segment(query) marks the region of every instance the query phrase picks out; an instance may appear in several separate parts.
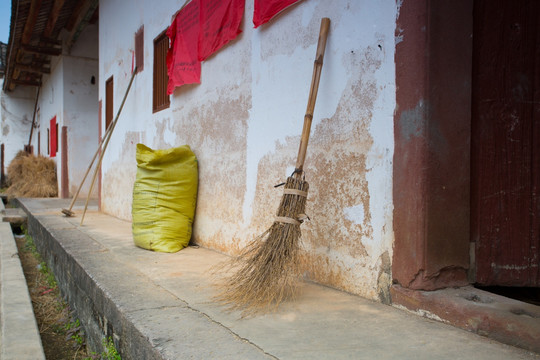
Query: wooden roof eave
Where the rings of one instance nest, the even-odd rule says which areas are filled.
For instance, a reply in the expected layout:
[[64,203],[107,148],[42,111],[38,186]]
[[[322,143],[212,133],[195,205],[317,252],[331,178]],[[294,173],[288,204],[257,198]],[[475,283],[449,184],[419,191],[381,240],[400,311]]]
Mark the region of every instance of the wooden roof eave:
[[3,87],[4,91],[13,91],[17,85],[30,86],[40,86],[42,74],[50,73],[51,57],[62,55],[62,44],[59,38],[60,31],[64,28],[68,28],[69,34],[67,43],[69,48],[73,45],[91,17],[97,12],[99,0],[12,0],[12,10],[10,28],[10,35],[6,57],[5,79]]

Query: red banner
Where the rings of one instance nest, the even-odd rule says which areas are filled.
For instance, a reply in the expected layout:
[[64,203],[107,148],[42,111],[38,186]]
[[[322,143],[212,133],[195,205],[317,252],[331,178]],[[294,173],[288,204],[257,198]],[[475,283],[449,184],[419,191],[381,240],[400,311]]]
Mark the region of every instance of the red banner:
[[254,10],[253,19],[254,27],[256,28],[272,19],[274,16],[289,6],[299,1],[300,0],[255,0],[254,5]]
[[201,31],[199,37],[199,60],[203,61],[227,43],[235,38],[241,33],[240,26],[244,12],[245,0],[200,0],[200,17]]
[[187,84],[196,83],[200,83],[201,66],[198,57],[199,17],[199,1],[195,0],[185,6],[176,16],[173,22],[167,31],[167,35],[170,39],[170,47],[166,57],[169,79],[167,91],[170,96],[174,91],[175,87]]

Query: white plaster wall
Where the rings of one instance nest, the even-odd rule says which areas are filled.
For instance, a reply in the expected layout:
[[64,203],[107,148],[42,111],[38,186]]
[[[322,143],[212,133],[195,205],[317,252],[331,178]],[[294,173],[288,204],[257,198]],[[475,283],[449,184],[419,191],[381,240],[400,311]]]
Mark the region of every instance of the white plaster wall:
[[[48,129],[50,132],[50,121],[55,115],[58,126],[59,135],[58,137],[59,141],[56,156],[52,158],[57,165],[57,172],[58,188],[60,189],[61,170],[59,166],[61,157],[60,146],[61,137],[60,134],[63,123],[63,108],[64,104],[63,91],[63,57],[58,57],[53,59],[51,66],[51,74],[42,76],[42,84],[39,97],[38,106],[38,112],[36,119],[38,126],[37,130],[40,135],[40,153],[44,156],[50,156],[48,149]],[[37,138],[34,144],[34,148],[37,149]]]
[[[68,149],[69,194],[73,197],[81,182],[93,156],[98,147],[98,129],[99,125],[98,110],[98,60],[89,58],[66,56],[63,61],[64,65],[64,126],[67,126]],[[90,173],[81,190],[79,195],[81,199],[86,198],[90,187],[92,173]],[[97,198],[97,188],[94,188],[92,197]],[[95,80],[95,84],[92,84],[92,76]]]
[[[58,186],[61,190],[62,169],[61,164],[62,153],[61,134],[63,125],[67,127],[68,135],[68,161],[69,195],[73,196],[79,185],[98,146],[98,130],[99,126],[98,115],[98,25],[90,25],[83,32],[69,52],[65,49],[64,54],[53,59],[51,66],[51,74],[43,77],[43,83],[40,96],[38,117],[39,121],[39,131],[41,138],[41,154],[47,157],[47,130],[50,126],[50,121],[55,115],[58,125],[58,147],[55,159],[57,166]],[[83,199],[87,196],[91,181],[87,179],[79,195]],[[93,192],[93,197],[97,198],[97,187]],[[93,75],[95,79],[95,84],[90,83]],[[34,147],[37,149],[37,139]]]
[[[0,103],[1,137],[0,143],[3,143],[5,151],[4,158],[4,170],[7,175],[7,168],[17,153],[25,148],[23,147],[28,144],[31,129],[36,93],[36,88],[32,87],[17,87],[13,92],[6,92],[0,90]],[[3,85],[4,78],[0,78],[0,89]],[[37,137],[37,133],[34,131],[33,137]],[[37,146],[34,150],[37,151]]]
[[[136,77],[103,163],[102,210],[122,218],[130,220],[132,187],[136,172],[135,146],[138,141],[156,149],[189,144],[199,158],[200,185],[193,239],[202,245],[234,254],[271,223],[282,193],[271,186],[284,180],[293,170],[306,106],[321,17],[329,17],[332,21],[305,167],[307,178],[311,186],[307,211],[313,220],[302,225],[307,275],[316,281],[373,299],[388,301],[393,238],[392,227],[392,189],[393,115],[395,103],[394,33],[397,8],[395,0],[311,0],[298,3],[258,30],[252,28],[253,0],[247,0],[242,34],[233,42],[202,63],[201,85],[182,86],[171,95],[171,108],[152,114],[152,81],[153,39],[170,25],[172,15],[183,5],[184,1],[137,1],[100,1],[100,66],[99,98],[104,101],[106,79],[114,76],[114,108],[116,113],[129,81],[135,32],[144,23],[145,67]],[[117,22],[118,14],[122,14],[123,22]]]
[[[90,24],[84,30],[68,53],[63,55],[64,109],[64,123],[68,131],[68,151],[69,195],[73,196],[76,192],[98,147],[99,114],[98,95],[99,74],[98,59],[99,49],[98,44],[99,28],[97,24]],[[82,199],[88,197],[93,171],[88,175],[78,197]],[[99,190],[95,186],[91,198],[97,198]]]

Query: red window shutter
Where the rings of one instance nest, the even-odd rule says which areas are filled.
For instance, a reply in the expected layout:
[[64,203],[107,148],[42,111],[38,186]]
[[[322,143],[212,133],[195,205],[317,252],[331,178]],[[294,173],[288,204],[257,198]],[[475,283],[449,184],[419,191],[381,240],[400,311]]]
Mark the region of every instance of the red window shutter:
[[54,157],[56,156],[57,148],[57,131],[56,116],[50,120],[50,133],[49,131],[50,137],[50,157]]

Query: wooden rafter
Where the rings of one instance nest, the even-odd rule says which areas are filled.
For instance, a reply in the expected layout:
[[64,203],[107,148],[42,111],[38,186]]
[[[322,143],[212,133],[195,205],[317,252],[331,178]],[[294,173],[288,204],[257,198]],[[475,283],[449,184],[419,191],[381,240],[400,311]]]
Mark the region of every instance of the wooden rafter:
[[59,56],[62,52],[62,49],[54,47],[33,46],[27,45],[23,45],[22,50],[27,53],[31,53],[41,55]]
[[[12,19],[11,30],[13,35],[11,39],[12,45],[9,52],[3,88],[8,91],[13,90],[16,85],[29,85],[34,86],[40,82],[42,74],[47,74],[51,72],[51,56],[59,56],[70,49],[88,24],[97,19],[98,13],[99,0],[12,0],[18,7],[18,16]],[[66,36],[60,36],[62,29],[67,30]]]
[[50,68],[40,66],[40,67],[32,65],[22,64],[16,64],[16,68],[22,71],[41,74],[50,74]]
[[[78,5],[78,12],[75,10],[66,28],[70,31],[70,33],[67,38],[66,42],[68,50],[68,52],[71,47],[76,41],[81,32],[88,23],[94,14],[99,4],[99,0],[86,0],[80,8],[80,10]],[[70,25],[72,26],[70,30]]]
[[30,42],[35,26],[38,15],[40,10],[42,0],[32,0],[30,7],[29,13],[25,24],[21,40],[21,44],[27,44]]
[[82,9],[87,7],[89,2],[88,0],[81,0],[83,1],[78,1],[73,10],[70,18],[65,27],[69,32],[72,32],[76,24],[81,20],[78,18],[82,15],[80,14],[85,12]]
[[52,46],[56,46],[61,47],[62,45],[62,41],[60,40],[55,39],[47,37],[41,37],[39,41],[42,44],[46,44]]
[[50,60],[42,57],[38,58],[39,57],[35,57],[32,59],[31,66],[40,67],[49,66],[50,64]]
[[55,0],[52,9],[50,13],[42,36],[47,38],[50,37],[53,31],[59,16],[61,10],[65,2],[65,0]]
[[10,81],[14,84],[28,86],[40,86],[41,84],[41,82],[36,80],[25,80],[13,79]]

